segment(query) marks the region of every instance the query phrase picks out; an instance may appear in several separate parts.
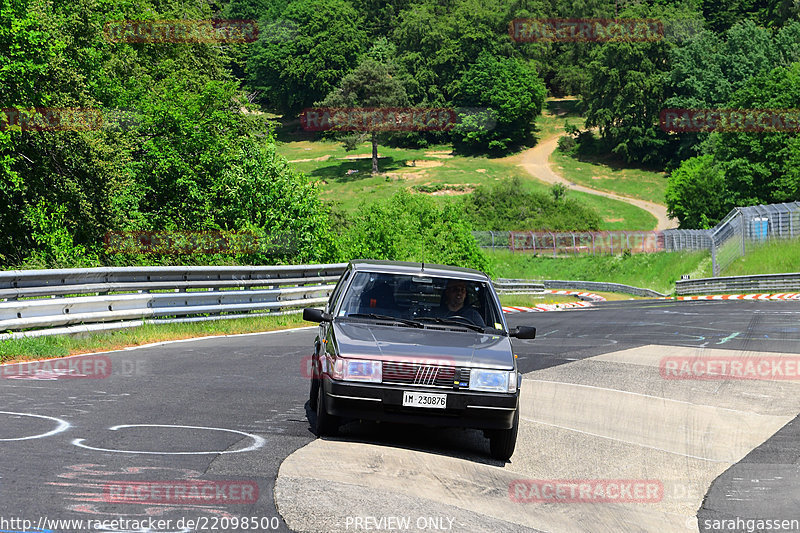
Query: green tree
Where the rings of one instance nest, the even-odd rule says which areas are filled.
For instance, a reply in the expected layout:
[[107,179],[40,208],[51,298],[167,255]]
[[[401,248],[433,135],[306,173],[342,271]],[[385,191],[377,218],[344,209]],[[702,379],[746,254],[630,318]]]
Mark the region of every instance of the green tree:
[[[670,50],[678,45],[669,38],[642,42],[623,40],[608,41],[593,49],[588,67],[589,81],[584,97],[587,117],[586,127],[599,127],[601,136],[607,148],[625,162],[660,166],[671,158],[675,149],[676,137],[668,135],[658,127],[658,117],[668,93],[668,75],[670,71]],[[690,4],[682,4],[668,6],[639,4],[632,5],[620,12],[620,17],[653,18],[661,20],[666,27],[677,21],[699,17]]]
[[295,113],[321,100],[333,90],[335,86],[357,63],[359,57],[366,49],[367,37],[360,14],[346,0],[298,0],[290,3],[281,15],[282,19],[294,25],[293,31],[284,39],[277,39],[263,32],[254,46],[246,67],[250,86],[260,92],[259,100],[268,108],[287,114]]
[[[295,247],[281,257],[257,255],[241,259],[251,263],[333,257],[332,243],[325,241],[326,219],[316,191],[274,154],[274,138],[260,115],[242,111],[250,106],[227,68],[229,61],[226,47],[210,43],[112,43],[105,38],[102,27],[109,20],[196,18],[209,19],[215,16],[208,4],[189,6],[177,0],[115,2],[108,0],[79,0],[69,3],[53,3],[46,0],[0,0],[0,65],[0,96],[5,108],[78,107],[95,109],[107,119],[121,108],[134,110],[135,121],[124,127],[105,121],[102,128],[86,131],[21,131],[18,126],[0,127],[0,260],[4,265],[55,266],[83,266],[97,262],[120,264],[159,261],[207,261],[211,258],[112,257],[102,254],[102,237],[108,230],[167,229],[198,231],[209,229],[255,230],[259,232],[288,231],[297,235]],[[233,190],[248,191],[243,197],[231,194]]]
[[[773,203],[800,200],[800,175],[795,164],[800,158],[800,141],[796,132],[778,131],[760,132],[720,132],[712,144],[714,156],[724,170],[732,201],[737,205],[750,205],[758,203]],[[778,110],[795,108],[800,100],[800,62],[792,64],[789,68],[779,67],[766,74],[756,77],[747,85],[734,94],[727,107],[741,109],[767,109]]]
[[401,12],[391,38],[398,48],[398,59],[404,84],[412,102],[423,105],[441,106],[450,103],[462,72],[484,52],[503,57],[519,55],[508,33],[508,24],[521,2],[505,2],[501,0],[461,0],[456,2],[434,3],[415,3]]
[[530,136],[535,118],[541,113],[546,93],[545,85],[538,77],[534,69],[521,60],[495,57],[489,54],[482,54],[477,61],[465,70],[455,88],[454,103],[459,106],[488,108],[494,120],[494,124],[489,127],[471,128],[457,128],[454,132],[454,146],[464,148],[486,150],[496,153],[506,152],[512,145],[525,142]]
[[[330,93],[319,105],[329,107],[355,107],[384,108],[402,106],[407,104],[407,96],[403,86],[386,65],[367,57],[351,72],[343,78],[339,86]],[[345,146],[348,150],[353,149],[363,141],[365,137],[369,137],[372,145],[372,174],[378,174],[378,147],[379,137],[385,137],[386,134],[379,134],[379,130],[366,131],[348,135],[345,138]]]
[[686,160],[670,174],[665,194],[669,215],[679,221],[679,227],[686,229],[709,228],[721,220],[735,205],[731,200],[726,185],[724,173],[711,154],[697,156]]

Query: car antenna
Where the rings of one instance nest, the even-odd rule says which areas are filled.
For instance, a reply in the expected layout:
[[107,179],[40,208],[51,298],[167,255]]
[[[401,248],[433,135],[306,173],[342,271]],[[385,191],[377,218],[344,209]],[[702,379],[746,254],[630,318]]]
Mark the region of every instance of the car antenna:
[[424,262],[421,263],[422,267],[421,265],[421,270],[424,271]]

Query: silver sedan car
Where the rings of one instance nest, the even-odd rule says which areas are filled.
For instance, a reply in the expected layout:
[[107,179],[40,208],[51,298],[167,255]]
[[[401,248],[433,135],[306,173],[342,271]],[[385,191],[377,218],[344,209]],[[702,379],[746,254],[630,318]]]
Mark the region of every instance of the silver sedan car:
[[320,324],[314,350],[310,397],[310,407],[316,410],[316,433],[321,436],[335,433],[344,418],[482,429],[489,439],[492,458],[508,461],[515,448],[519,419],[519,389],[521,381],[510,341],[511,337],[530,339],[535,338],[535,328],[522,326],[509,331],[496,293],[488,276],[476,270],[423,263],[354,260],[349,263],[324,309],[304,309],[304,319]]

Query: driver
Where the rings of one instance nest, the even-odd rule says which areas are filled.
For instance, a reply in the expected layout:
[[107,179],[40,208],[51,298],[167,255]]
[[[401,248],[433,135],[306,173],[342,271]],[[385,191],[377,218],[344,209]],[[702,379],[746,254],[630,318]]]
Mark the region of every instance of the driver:
[[485,323],[476,309],[466,304],[467,289],[468,283],[464,280],[453,279],[448,281],[443,296],[443,300],[438,315],[439,317],[444,318],[458,316],[464,317],[478,326],[485,327]]

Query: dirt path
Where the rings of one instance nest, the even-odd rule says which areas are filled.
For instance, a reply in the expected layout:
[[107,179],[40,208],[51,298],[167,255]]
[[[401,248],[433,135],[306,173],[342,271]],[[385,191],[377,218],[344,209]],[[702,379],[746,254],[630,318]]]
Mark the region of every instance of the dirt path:
[[678,225],[667,217],[667,207],[646,201],[623,196],[612,193],[589,188],[568,181],[554,171],[549,164],[549,156],[556,149],[559,135],[543,139],[534,147],[512,157],[519,160],[516,162],[535,178],[550,184],[561,183],[573,190],[601,196],[625,202],[645,210],[655,216],[658,222],[655,230],[674,228]]

